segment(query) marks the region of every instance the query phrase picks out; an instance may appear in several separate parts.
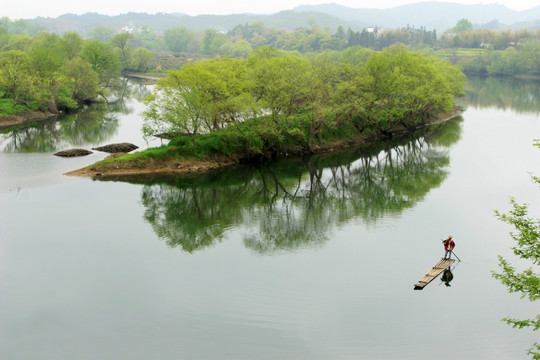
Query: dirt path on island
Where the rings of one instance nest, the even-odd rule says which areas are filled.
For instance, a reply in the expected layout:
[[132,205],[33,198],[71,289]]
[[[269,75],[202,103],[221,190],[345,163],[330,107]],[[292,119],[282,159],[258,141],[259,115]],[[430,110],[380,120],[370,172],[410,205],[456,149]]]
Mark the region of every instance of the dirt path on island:
[[212,160],[197,160],[187,159],[183,160],[173,159],[163,160],[149,159],[145,161],[144,165],[138,166],[128,162],[120,162],[103,167],[96,164],[80,169],[63,174],[69,176],[76,176],[97,178],[100,177],[106,178],[115,177],[125,177],[143,175],[179,175],[196,174],[208,172],[220,169],[237,164],[238,163],[228,159]]

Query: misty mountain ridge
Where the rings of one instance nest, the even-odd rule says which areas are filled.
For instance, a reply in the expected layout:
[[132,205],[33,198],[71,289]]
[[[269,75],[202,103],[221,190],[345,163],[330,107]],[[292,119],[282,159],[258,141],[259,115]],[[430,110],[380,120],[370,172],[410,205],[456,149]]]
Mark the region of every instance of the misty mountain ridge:
[[94,13],[88,13],[81,15],[65,14],[55,18],[36,18],[28,21],[44,26],[47,31],[58,33],[62,33],[75,30],[83,35],[89,34],[91,30],[97,26],[102,26],[119,29],[126,25],[136,27],[147,25],[156,31],[163,32],[173,27],[183,26],[191,30],[204,30],[208,28],[213,28],[217,30],[228,31],[238,25],[251,24],[261,20],[267,27],[292,30],[306,26],[313,20],[321,28],[327,28],[333,32],[340,26],[356,30],[360,30],[368,25],[360,22],[353,23],[329,14],[319,12],[286,10],[278,13],[257,15],[249,14],[214,15],[201,15],[195,16],[179,13],[168,14],[164,13],[151,14],[134,12],[113,16]]
[[391,29],[413,26],[417,28],[424,27],[429,30],[435,29],[440,33],[453,27],[459,19],[465,18],[472,22],[475,28],[483,28],[497,30],[509,30],[525,29],[534,31],[540,28],[540,5],[525,11],[517,11],[498,4],[488,4],[466,5],[448,2],[421,2],[384,9],[353,8],[333,3],[317,5],[302,5],[291,10],[287,10],[272,14],[256,14],[204,15],[193,16],[181,13],[165,13],[161,12],[153,14],[131,12],[124,14],[112,16],[95,13],[87,13],[82,15],[66,14],[53,18],[39,17],[28,21],[42,26],[48,31],[58,33],[73,31],[86,35],[97,26],[104,26],[118,30],[124,26],[139,27],[146,24],[159,33],[173,27],[184,26],[192,31],[213,28],[217,30],[228,31],[236,26],[262,21],[267,27],[291,30],[307,26],[311,23],[316,23],[318,27],[333,32],[340,26],[346,29],[350,28],[356,31],[369,27],[376,27]]
[[[421,2],[412,4],[403,5],[387,9],[353,8],[333,3],[316,5],[302,5],[294,8],[295,12],[312,11],[324,13],[338,17],[356,24],[365,23],[372,27],[394,28],[410,26],[424,27],[442,32],[454,26],[459,19],[466,18],[478,27],[484,27],[480,25],[496,21],[502,24],[533,23],[540,18],[540,5],[524,11],[517,11],[500,4],[483,4],[467,5],[448,2]],[[504,25],[503,28],[514,28],[514,25]]]

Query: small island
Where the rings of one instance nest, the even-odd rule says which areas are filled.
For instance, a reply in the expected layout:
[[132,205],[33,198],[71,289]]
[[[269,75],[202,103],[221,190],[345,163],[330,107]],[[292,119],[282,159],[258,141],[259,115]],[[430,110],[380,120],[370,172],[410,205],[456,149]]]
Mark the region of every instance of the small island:
[[88,167],[67,173],[67,175],[113,177],[152,174],[183,174],[204,172],[244,162],[253,162],[290,156],[301,156],[338,150],[365,143],[383,141],[457,116],[462,111],[454,106],[454,98],[463,94],[465,77],[461,70],[445,60],[408,50],[406,46],[397,44],[378,52],[365,49],[366,54],[347,61],[334,54],[298,55],[266,47],[259,48],[246,59],[218,58],[190,63],[177,70],[170,71],[166,77],[159,80],[151,96],[146,99],[147,108],[143,113],[145,123],[143,131],[148,136],[158,136],[170,140],[167,145],[130,154],[112,156]]

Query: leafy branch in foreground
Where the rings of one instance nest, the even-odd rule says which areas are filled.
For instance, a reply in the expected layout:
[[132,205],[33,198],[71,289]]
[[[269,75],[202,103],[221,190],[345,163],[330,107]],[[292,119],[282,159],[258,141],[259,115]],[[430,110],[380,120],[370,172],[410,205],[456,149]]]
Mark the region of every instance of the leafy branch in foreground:
[[[519,273],[506,259],[499,255],[499,262],[500,272],[492,272],[493,277],[497,279],[508,288],[508,291],[512,293],[521,293],[521,299],[526,297],[531,301],[536,301],[540,299],[540,272],[538,268],[540,264],[540,218],[536,219],[528,217],[528,204],[519,205],[514,199],[510,199],[513,207],[508,214],[502,214],[498,211],[494,211],[498,219],[509,224],[513,225],[516,231],[510,234],[517,244],[512,249],[515,255],[523,259],[530,261],[536,268],[530,267]],[[503,319],[503,321],[515,328],[532,328],[534,332],[540,328],[540,314],[534,318],[521,320],[508,317]],[[532,348],[528,350],[528,354],[535,360],[540,360],[540,343],[535,343]],[[531,177],[535,183],[540,184],[540,179],[537,177]],[[540,141],[536,140],[535,146],[540,147]]]

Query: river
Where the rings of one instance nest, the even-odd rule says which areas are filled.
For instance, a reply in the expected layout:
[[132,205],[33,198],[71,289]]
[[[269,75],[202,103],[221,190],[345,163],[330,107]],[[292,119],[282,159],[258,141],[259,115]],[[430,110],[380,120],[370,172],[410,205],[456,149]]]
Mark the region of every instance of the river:
[[[258,167],[243,167],[203,176],[117,182],[68,177],[61,174],[104,158],[107,154],[96,152],[86,157],[69,159],[54,157],[53,152],[73,147],[89,148],[116,142],[132,142],[142,148],[159,144],[154,140],[147,143],[141,134],[141,100],[149,88],[133,83],[130,97],[113,109],[97,109],[0,136],[0,360],[119,359],[522,359],[539,334],[512,328],[499,320],[505,316],[529,318],[537,315],[539,306],[510,293],[490,275],[497,267],[497,255],[502,254],[519,266],[525,265],[511,254],[510,227],[494,218],[494,210],[508,211],[510,197],[530,204],[531,216],[540,217],[539,188],[531,181],[529,172],[540,176],[540,149],[533,147],[533,139],[540,138],[540,82],[526,79],[470,78],[467,85],[467,96],[459,101],[468,109],[457,119],[391,143],[305,159],[293,159]],[[412,290],[415,284],[443,255],[441,239],[453,234],[459,259],[452,268],[454,279],[446,286],[438,277],[422,291]]]

